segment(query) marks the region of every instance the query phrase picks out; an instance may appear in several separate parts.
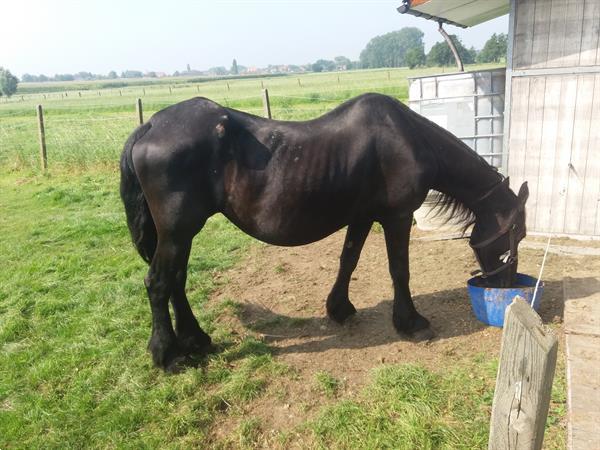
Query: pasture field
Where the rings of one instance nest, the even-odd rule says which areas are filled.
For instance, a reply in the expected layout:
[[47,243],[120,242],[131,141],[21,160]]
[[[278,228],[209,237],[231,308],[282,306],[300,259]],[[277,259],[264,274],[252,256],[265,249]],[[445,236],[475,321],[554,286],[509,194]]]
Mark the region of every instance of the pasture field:
[[[234,107],[261,114],[261,81],[270,91],[274,118],[303,119],[317,116],[350,97],[369,90],[406,98],[406,77],[420,72],[396,69],[359,72],[337,74],[316,74],[288,77],[228,81],[192,84],[157,85],[93,91],[43,94],[37,92],[0,101],[0,335],[0,448],[317,448],[476,449],[486,447],[498,353],[479,353],[458,358],[455,353],[439,355],[444,365],[433,367],[417,363],[364,362],[370,375],[365,383],[354,388],[333,371],[315,370],[308,375],[278,353],[265,337],[265,330],[322,326],[314,319],[278,317],[250,324],[242,321],[245,307],[239,295],[216,298],[231,282],[230,273],[258,245],[220,216],[213,217],[194,242],[187,285],[190,302],[204,328],[212,335],[217,351],[179,375],[167,375],[153,367],[146,346],[150,330],[150,313],[142,280],[147,267],[131,246],[118,193],[117,160],[124,140],[135,126],[134,98],[143,97],[147,118],[151,112],[194,95],[203,95]],[[548,449],[565,449],[565,384],[563,367],[558,366],[545,444]],[[45,108],[50,170],[45,175],[38,170],[35,104],[42,102]],[[300,409],[302,420],[288,427],[272,428],[256,410]],[[291,393],[301,390],[305,404],[290,406]],[[286,275],[287,266],[277,264],[269,275]]]
[[[0,448],[240,448],[305,446],[311,448],[477,449],[485,447],[496,368],[496,354],[480,354],[459,362],[449,353],[445,366],[433,371],[418,364],[373,364],[371,382],[354,394],[344,388],[344,380],[321,370],[306,382],[292,365],[280,362],[256,328],[264,331],[276,326],[295,327],[297,323],[266,323],[241,328],[233,326],[243,308],[236,297],[209,304],[210,293],[229,282],[221,275],[247,252],[250,240],[221,217],[213,218],[195,241],[188,280],[189,297],[203,327],[211,333],[220,352],[198,361],[198,366],[178,375],[167,375],[153,368],[145,347],[150,331],[150,315],[142,280],[146,267],[130,245],[117,192],[118,178],[114,172],[73,172],[43,176],[4,171],[0,180],[0,224],[4,233],[0,246],[0,428]],[[306,402],[318,405],[299,426],[274,432],[264,428],[260,418],[249,413],[253,403],[272,396],[285,404],[288,390],[300,383],[306,391]],[[563,448],[564,376],[557,374],[547,437],[547,448]],[[237,424],[225,433],[213,432],[224,419]]]
[[[49,164],[54,167],[88,167],[114,164],[127,136],[136,125],[135,102],[138,97],[143,101],[145,118],[165,107],[182,100],[201,95],[225,105],[259,115],[263,115],[262,98],[262,87],[269,88],[273,118],[284,120],[302,120],[317,117],[350,98],[365,92],[380,92],[406,101],[408,85],[407,77],[442,72],[441,67],[419,70],[397,69],[307,74],[292,76],[222,80],[198,82],[174,79],[171,85],[164,78],[145,86],[136,85],[119,88],[78,90],[82,85],[75,83],[58,83],[65,90],[56,92],[57,83],[36,84],[35,91],[46,86],[54,92],[17,93],[10,99],[0,99],[0,164],[16,168],[37,168],[39,164],[39,148],[35,105],[43,104]],[[85,87],[99,87],[105,82],[88,82]],[[26,84],[21,84],[25,92],[33,89]]]

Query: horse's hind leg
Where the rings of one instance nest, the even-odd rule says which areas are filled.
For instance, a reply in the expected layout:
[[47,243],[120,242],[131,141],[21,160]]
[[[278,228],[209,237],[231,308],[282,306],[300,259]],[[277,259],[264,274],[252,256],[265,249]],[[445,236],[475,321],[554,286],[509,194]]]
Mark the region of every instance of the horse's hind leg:
[[409,217],[392,217],[381,222],[384,230],[389,263],[389,268],[393,283],[394,291],[393,314],[393,323],[398,332],[409,334],[416,339],[421,340],[433,338],[433,334],[429,326],[429,321],[418,313],[415,309],[409,288],[409,238],[413,219],[411,214]]
[[185,288],[187,275],[187,265],[191,248],[191,239],[185,249],[184,264],[178,267],[175,276],[175,282],[173,292],[171,296],[171,302],[175,316],[175,331],[178,343],[182,351],[187,354],[194,353],[201,353],[207,349],[211,343],[211,338],[200,327],[194,315],[189,303],[185,292]]
[[349,299],[348,293],[351,276],[357,265],[364,243],[373,223],[371,222],[364,222],[349,225],[347,231],[343,249],[340,259],[340,266],[336,281],[327,299],[326,308],[329,317],[339,323],[343,323],[350,316],[356,312],[355,308],[352,304]]

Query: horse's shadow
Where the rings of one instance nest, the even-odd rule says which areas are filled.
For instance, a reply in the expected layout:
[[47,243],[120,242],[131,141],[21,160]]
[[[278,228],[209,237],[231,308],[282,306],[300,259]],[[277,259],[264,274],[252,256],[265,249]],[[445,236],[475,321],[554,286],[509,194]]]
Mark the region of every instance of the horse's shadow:
[[[398,334],[392,324],[392,300],[386,300],[365,308],[358,308],[357,314],[341,326],[324,316],[302,317],[279,314],[260,303],[251,301],[242,303],[237,315],[243,325],[249,330],[260,333],[268,344],[273,346],[275,353],[281,354],[292,353],[316,353],[334,349],[356,349],[374,347],[394,343],[402,340],[411,341],[410,337]],[[416,295],[414,299],[417,309],[430,320],[435,336],[434,341],[469,335],[486,328],[484,324],[478,321],[473,314],[466,288],[456,288],[426,294]],[[564,306],[562,281],[547,281],[545,285],[539,313],[544,323],[560,321],[563,315]]]

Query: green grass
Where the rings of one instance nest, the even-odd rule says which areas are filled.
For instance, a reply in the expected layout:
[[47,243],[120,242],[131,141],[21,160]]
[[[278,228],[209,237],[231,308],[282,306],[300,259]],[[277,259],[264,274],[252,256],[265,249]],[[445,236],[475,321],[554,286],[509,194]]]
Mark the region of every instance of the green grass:
[[317,388],[324,394],[328,397],[332,397],[336,396],[342,384],[340,380],[336,378],[329,373],[325,371],[320,371],[315,374],[315,379],[317,384]]
[[211,308],[205,306],[207,296],[215,286],[215,274],[235,264],[250,240],[220,217],[211,219],[195,244],[190,264],[189,296],[203,326],[211,332],[222,352],[203,361],[201,367],[176,376],[168,376],[153,368],[145,348],[149,334],[150,316],[142,281],[146,268],[131,246],[117,195],[118,178],[114,173],[92,173],[38,177],[23,173],[3,175],[0,179],[0,225],[4,233],[0,246],[0,376],[0,448],[64,448],[120,446],[175,446],[204,441],[214,420],[261,394],[270,378],[285,370],[274,361],[266,344],[249,335],[233,335],[228,327],[218,323],[221,316],[234,314],[235,304],[229,301]]
[[[497,358],[482,355],[463,367],[444,368],[434,372],[417,365],[388,365],[375,370],[372,383],[355,399],[344,399],[333,405],[325,408],[318,418],[308,424],[319,448],[354,449],[446,449],[450,450],[487,448],[489,423],[497,368]],[[552,396],[552,405],[546,429],[544,449],[562,449],[566,446],[564,428],[558,425],[564,418],[564,411],[558,411],[556,406],[564,403],[564,371],[558,369]]]
[[[292,370],[274,359],[270,348],[254,334],[273,326],[301,326],[275,316],[249,326],[241,333],[233,331],[229,323],[241,310],[235,299],[207,306],[207,298],[222,279],[218,273],[237,263],[251,241],[221,217],[213,217],[196,239],[190,263],[187,293],[203,327],[210,332],[220,351],[202,361],[199,367],[171,377],[154,368],[145,349],[150,330],[150,313],[142,282],[146,267],[130,244],[117,192],[118,176],[112,171],[93,171],[37,175],[26,171],[0,172],[0,226],[4,233],[0,245],[0,389],[0,448],[160,447],[172,448],[212,446],[250,448],[262,445],[274,436],[284,445],[297,443],[298,435],[309,444],[326,448],[482,448],[487,438],[496,367],[496,355],[482,355],[469,364],[462,362],[433,372],[417,366],[387,366],[375,372],[373,381],[358,398],[343,393],[341,381],[325,371],[314,375],[315,395],[321,395],[324,403],[336,401],[296,430],[264,430],[259,419],[244,415],[253,401],[270,392],[273,397],[283,383],[301,383]],[[546,448],[564,449],[565,386],[564,367],[558,366],[546,436]],[[227,416],[240,417],[239,426],[219,441],[210,431]],[[273,401],[288,402],[276,397]]]

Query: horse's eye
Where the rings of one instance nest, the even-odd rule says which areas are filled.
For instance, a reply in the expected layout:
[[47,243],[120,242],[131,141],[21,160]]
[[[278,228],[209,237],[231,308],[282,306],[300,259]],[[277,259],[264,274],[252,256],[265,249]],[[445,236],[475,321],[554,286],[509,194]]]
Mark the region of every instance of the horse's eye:
[[500,255],[498,259],[505,263],[507,262],[509,257],[510,257],[511,252],[512,251],[508,250],[506,252]]

